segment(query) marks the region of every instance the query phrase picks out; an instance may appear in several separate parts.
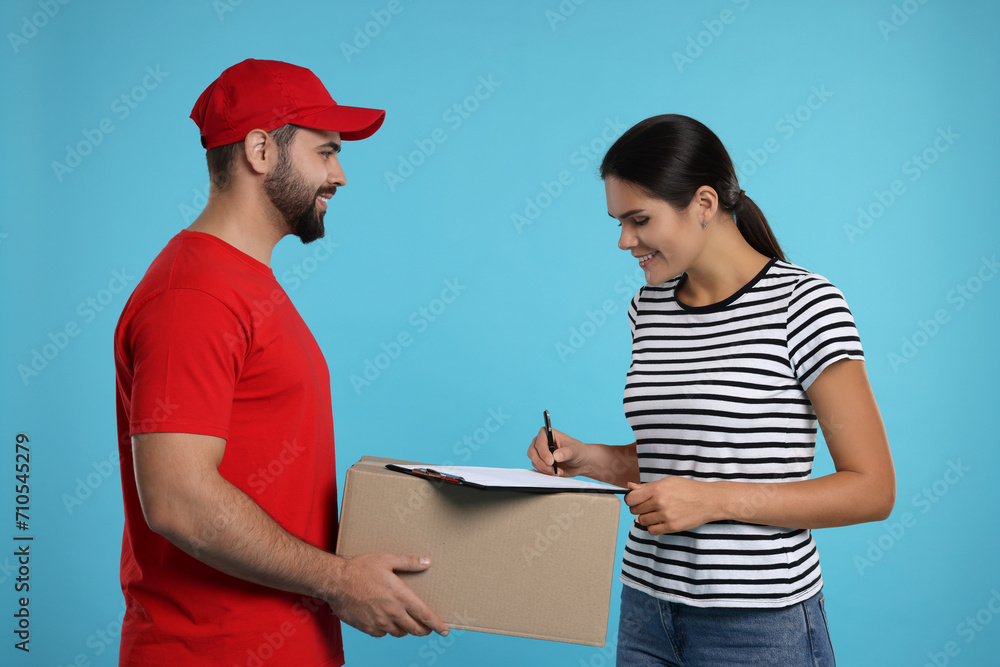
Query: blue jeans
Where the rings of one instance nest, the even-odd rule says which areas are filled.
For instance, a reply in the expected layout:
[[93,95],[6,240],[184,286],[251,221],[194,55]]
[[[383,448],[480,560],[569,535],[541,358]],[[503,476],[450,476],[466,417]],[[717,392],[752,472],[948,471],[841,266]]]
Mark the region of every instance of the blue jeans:
[[835,661],[826,621],[822,592],[802,602],[783,608],[703,608],[665,601],[623,585],[617,653],[617,667],[761,667],[766,666],[797,667],[801,666],[834,667]]

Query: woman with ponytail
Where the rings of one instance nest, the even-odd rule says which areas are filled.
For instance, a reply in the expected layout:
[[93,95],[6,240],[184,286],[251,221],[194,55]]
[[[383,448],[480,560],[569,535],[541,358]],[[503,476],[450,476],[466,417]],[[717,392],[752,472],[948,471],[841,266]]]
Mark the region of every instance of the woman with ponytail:
[[[625,550],[617,665],[681,665],[685,667],[749,665],[834,665],[834,657],[826,622],[819,559],[810,530],[886,519],[895,503],[895,476],[886,435],[866,374],[860,338],[843,295],[826,279],[786,260],[763,214],[740,186],[732,161],[718,137],[700,122],[681,115],[663,115],[644,120],[624,133],[608,151],[601,165],[609,214],[621,224],[619,247],[636,258],[648,282],[631,301],[632,361],[625,380],[624,409],[636,439],[629,445],[587,444],[554,430],[556,449],[551,454],[542,430],[527,451],[535,468],[550,475],[557,461],[559,476],[584,475],[631,489],[624,499],[635,518]],[[822,428],[836,471],[811,480],[817,425]]]

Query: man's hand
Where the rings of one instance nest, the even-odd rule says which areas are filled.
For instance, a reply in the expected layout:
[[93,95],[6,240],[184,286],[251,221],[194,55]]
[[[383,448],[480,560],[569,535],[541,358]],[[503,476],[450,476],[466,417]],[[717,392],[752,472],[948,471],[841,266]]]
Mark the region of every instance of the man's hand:
[[430,559],[413,556],[390,554],[365,554],[341,561],[342,565],[331,586],[332,590],[327,601],[342,621],[372,636],[379,637],[389,634],[398,638],[409,634],[424,636],[433,631],[446,637],[450,629],[396,576],[395,571],[416,572],[426,570],[430,565]]

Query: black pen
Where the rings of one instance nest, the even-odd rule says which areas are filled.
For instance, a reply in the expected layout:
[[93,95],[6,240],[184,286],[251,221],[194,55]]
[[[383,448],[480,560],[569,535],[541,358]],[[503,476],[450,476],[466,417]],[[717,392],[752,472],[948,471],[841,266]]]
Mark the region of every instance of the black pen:
[[[552,432],[550,419],[548,411],[544,409],[543,413],[546,433],[548,441],[548,447],[550,452],[554,453],[556,449]],[[553,464],[553,474],[558,474],[557,464],[554,459]]]

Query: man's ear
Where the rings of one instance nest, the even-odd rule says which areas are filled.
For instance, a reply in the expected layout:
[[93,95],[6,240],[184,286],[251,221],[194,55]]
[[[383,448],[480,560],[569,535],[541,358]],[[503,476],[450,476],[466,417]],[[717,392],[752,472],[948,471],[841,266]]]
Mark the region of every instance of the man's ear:
[[267,174],[276,161],[276,155],[277,147],[271,137],[264,130],[254,129],[249,132],[244,141],[244,152],[251,169],[258,174]]

